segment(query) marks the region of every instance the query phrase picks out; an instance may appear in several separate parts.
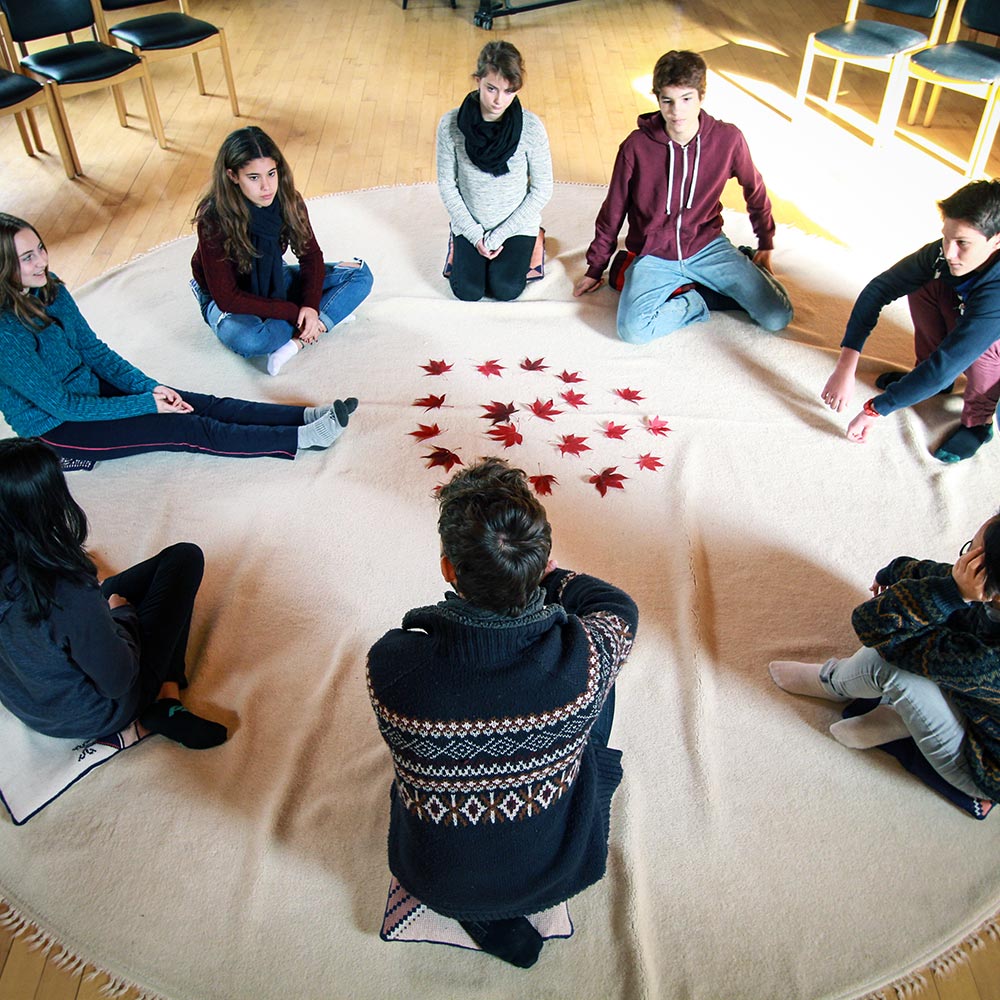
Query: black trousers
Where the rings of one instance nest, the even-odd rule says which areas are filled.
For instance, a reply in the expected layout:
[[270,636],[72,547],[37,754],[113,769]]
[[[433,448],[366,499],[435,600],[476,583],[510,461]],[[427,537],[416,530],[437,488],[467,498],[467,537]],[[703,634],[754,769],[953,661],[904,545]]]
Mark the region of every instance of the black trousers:
[[504,242],[502,251],[496,258],[489,260],[481,255],[473,244],[463,237],[455,235],[452,270],[449,279],[452,290],[456,297],[465,301],[477,301],[485,295],[504,301],[516,299],[524,290],[532,255],[537,237],[521,236],[510,237]]

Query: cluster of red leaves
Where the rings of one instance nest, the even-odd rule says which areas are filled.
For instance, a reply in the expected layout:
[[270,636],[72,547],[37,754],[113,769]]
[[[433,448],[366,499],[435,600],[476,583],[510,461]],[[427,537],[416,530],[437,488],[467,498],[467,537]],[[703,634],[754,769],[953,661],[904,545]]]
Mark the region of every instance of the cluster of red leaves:
[[423,407],[425,411],[443,407],[446,394],[440,396],[430,395],[414,400],[412,405]]
[[526,357],[520,362],[520,368],[527,371],[542,371],[550,367],[544,364],[543,365],[544,358],[539,358],[535,360],[531,360]]
[[608,488],[624,490],[623,483],[628,477],[617,472],[617,466],[606,468],[601,472],[590,477],[588,481],[593,484],[602,497],[606,496]]
[[433,425],[418,424],[418,429],[409,433],[410,436],[414,436],[419,441],[423,441],[440,435],[442,431],[438,424],[434,423]]
[[543,403],[538,397],[534,402],[529,404],[528,408],[535,416],[547,421],[552,421],[554,417],[559,415],[563,412],[554,408],[554,400],[550,399]]
[[638,404],[638,402],[645,399],[638,390],[627,388],[615,389],[614,393],[622,399],[626,401]]
[[563,456],[570,454],[578,456],[584,451],[589,450],[593,450],[585,443],[588,437],[569,434],[562,436],[558,445],[560,451]]
[[497,441],[503,443],[505,449],[523,443],[523,437],[513,424],[496,424],[486,432],[488,436]]
[[477,371],[487,377],[495,375],[502,378],[501,372],[505,366],[498,364],[499,359],[491,359],[476,367]]
[[425,371],[426,375],[438,376],[443,374],[452,370],[454,365],[447,363],[442,359],[438,361],[429,360],[428,364],[419,366]]
[[423,456],[427,461],[427,469],[439,466],[443,467],[446,472],[450,472],[453,466],[464,464],[460,456],[455,452],[443,447],[433,449],[430,453]]
[[489,404],[480,404],[486,412],[479,417],[482,419],[488,419],[494,424],[507,422],[513,413],[518,412],[518,408],[511,401],[508,405],[497,401],[493,401]]
[[551,495],[552,491],[551,486],[558,483],[557,478],[551,474],[540,474],[528,477],[530,482],[537,495]]

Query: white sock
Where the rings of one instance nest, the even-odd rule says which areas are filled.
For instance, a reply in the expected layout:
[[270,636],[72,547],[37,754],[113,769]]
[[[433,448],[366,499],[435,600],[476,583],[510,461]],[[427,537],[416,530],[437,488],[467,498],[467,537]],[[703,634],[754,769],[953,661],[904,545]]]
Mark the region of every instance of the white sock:
[[904,722],[895,709],[888,705],[880,704],[872,711],[863,715],[841,720],[830,726],[830,733],[842,745],[855,749],[867,749],[907,737],[910,733]]
[[821,664],[779,660],[769,663],[769,671],[773,681],[781,688],[790,693],[834,701],[845,702],[853,699],[838,696],[830,692],[820,681]]
[[269,354],[267,357],[267,370],[270,375],[276,376],[287,361],[298,353],[299,349],[298,341],[291,339],[288,342]]
[[298,428],[298,449],[315,448],[327,448],[334,443],[346,428],[338,422],[334,413],[330,412],[314,421]]

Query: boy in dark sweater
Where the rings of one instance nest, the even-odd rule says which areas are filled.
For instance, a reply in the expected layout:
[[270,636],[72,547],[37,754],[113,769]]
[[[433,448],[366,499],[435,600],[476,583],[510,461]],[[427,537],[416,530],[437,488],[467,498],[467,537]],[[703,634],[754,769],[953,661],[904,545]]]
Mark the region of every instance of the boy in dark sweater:
[[1000,394],[1000,181],[979,181],[968,184],[938,203],[943,218],[942,239],[929,243],[872,280],[859,295],[848,322],[838,363],[822,391],[823,402],[840,413],[850,402],[857,366],[865,343],[884,306],[906,294],[914,326],[916,366],[908,373],[884,372],[874,383],[881,393],[868,400],[846,429],[849,439],[863,443],[878,418],[937,394],[947,394],[963,370],[967,378],[961,422],[933,454],[940,461],[952,463],[971,457],[993,434],[993,419]]
[[543,941],[526,917],[562,902],[604,877],[611,797],[622,777],[620,752],[607,746],[613,717],[615,678],[631,647],[637,623],[637,607],[625,593],[594,578],[555,568],[550,559],[551,533],[544,509],[529,489],[523,473],[491,457],[455,475],[440,491],[441,573],[453,588],[439,604],[414,610],[371,648],[368,661],[369,695],[394,765],[388,846],[390,869],[405,889],[435,911],[457,919],[482,949],[522,968],[535,963]]

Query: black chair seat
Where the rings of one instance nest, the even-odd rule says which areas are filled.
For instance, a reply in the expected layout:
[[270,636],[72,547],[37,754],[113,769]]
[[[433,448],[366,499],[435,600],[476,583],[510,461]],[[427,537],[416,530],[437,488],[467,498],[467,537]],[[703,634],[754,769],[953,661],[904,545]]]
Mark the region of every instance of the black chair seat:
[[1000,49],[979,43],[964,41],[936,45],[935,47],[912,55],[911,62],[929,71],[958,80],[974,83],[990,83],[1000,78]]
[[218,34],[218,28],[211,23],[177,12],[166,12],[124,21],[109,28],[110,33],[127,44],[142,49],[152,50],[182,48]]
[[919,31],[895,25],[874,21],[863,20],[844,23],[816,33],[815,37],[817,42],[853,56],[870,58],[889,57],[927,43],[927,37]]
[[70,45],[60,46],[28,55],[21,60],[21,64],[31,71],[53,80],[60,85],[68,85],[105,79],[123,72],[140,62],[139,58],[128,52],[96,42],[80,42]]
[[0,68],[0,108],[11,107],[37,94],[42,88],[42,84],[20,74],[10,72]]

